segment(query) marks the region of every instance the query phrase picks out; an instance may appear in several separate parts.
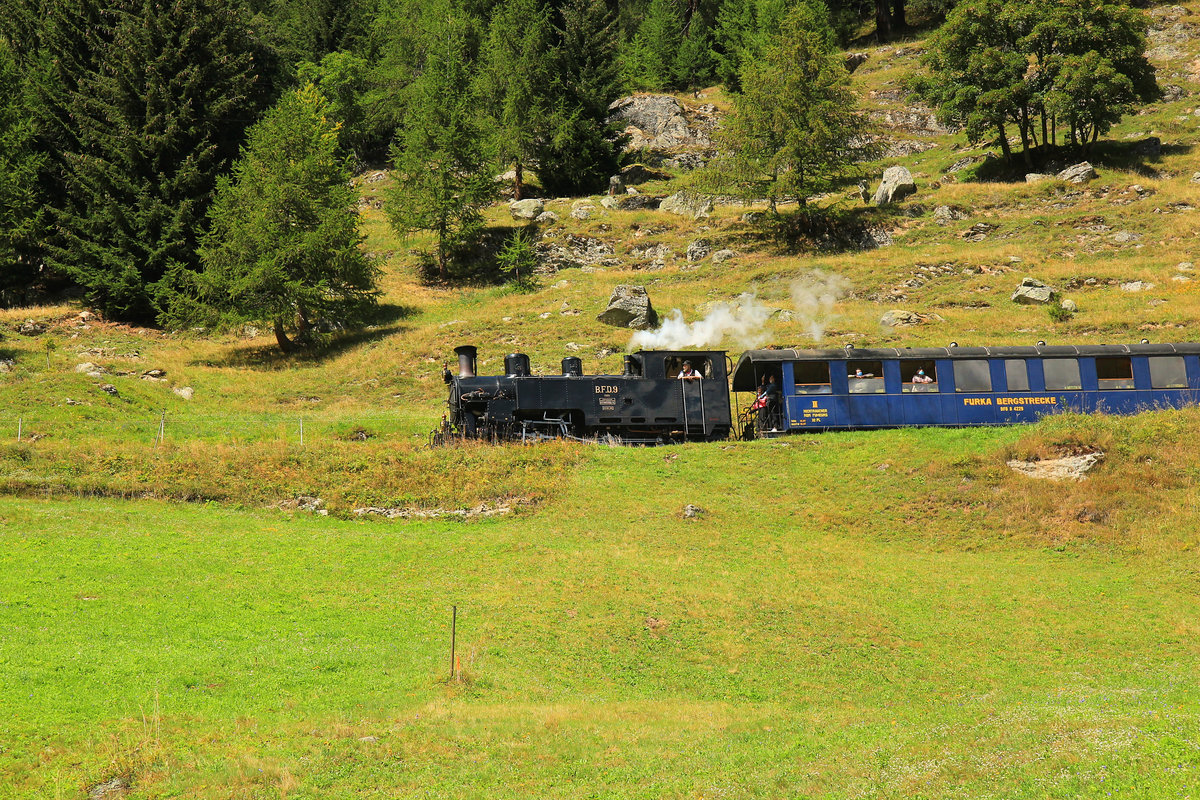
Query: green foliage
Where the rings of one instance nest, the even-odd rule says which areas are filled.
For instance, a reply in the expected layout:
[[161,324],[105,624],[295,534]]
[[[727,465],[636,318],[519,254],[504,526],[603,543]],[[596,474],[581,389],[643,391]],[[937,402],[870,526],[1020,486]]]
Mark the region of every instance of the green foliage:
[[256,112],[250,95],[255,76],[249,35],[235,10],[223,0],[159,3],[143,0],[127,11],[114,11],[105,17],[110,24],[91,33],[98,67],[79,76],[77,89],[67,92],[75,140],[63,157],[65,197],[54,218],[58,235],[51,253],[53,263],[86,289],[89,300],[115,318],[149,321],[168,310],[174,294],[164,277],[177,270],[197,268],[196,246],[219,176],[235,154],[245,123]]
[[663,91],[674,87],[676,82],[675,63],[683,38],[683,21],[681,11],[673,0],[651,0],[645,18],[639,27],[637,33],[622,51],[620,60],[622,76],[625,87],[630,91]]
[[362,250],[349,164],[338,152],[338,124],[331,119],[329,105],[311,83],[285,96],[249,133],[249,140],[233,170],[233,180],[222,180],[211,214],[212,226],[200,252],[205,271],[196,279],[200,301],[236,319],[271,322],[281,349],[311,344],[321,333],[360,325],[375,305],[377,269]]
[[1008,127],[1015,125],[1027,163],[1030,150],[1040,144],[1057,144],[1057,129],[1064,130],[1067,142],[1086,151],[1092,142],[1139,103],[1156,99],[1160,94],[1151,64],[1145,58],[1145,19],[1138,11],[1102,0],[1043,0],[1015,5],[996,0],[970,0],[956,7],[929,43],[924,59],[928,74],[913,81],[914,87],[937,107],[941,120],[963,126],[971,142],[996,142],[1009,157]]
[[536,291],[539,287],[534,271],[538,263],[534,235],[525,229],[519,228],[514,231],[498,254],[497,259],[502,271],[507,277],[515,290],[524,293]]
[[407,89],[407,106],[403,126],[391,148],[394,182],[387,194],[387,216],[392,228],[404,235],[420,230],[432,232],[436,240],[435,252],[428,254],[441,281],[455,276],[455,256],[476,240],[482,225],[481,209],[494,196],[494,188],[483,150],[484,137],[470,81],[473,66],[468,55],[470,27],[460,16],[432,11],[423,17],[421,70]]
[[836,37],[829,21],[830,15],[822,0],[728,0],[720,6],[713,36],[717,75],[729,90],[736,92],[741,90],[744,69],[758,63],[765,57],[766,51],[779,32],[784,19],[791,13],[802,14],[810,30],[826,38],[831,47],[836,43]]
[[1059,302],[1051,302],[1047,307],[1047,313],[1052,323],[1059,323],[1069,321],[1073,316],[1072,312],[1065,308]]
[[7,41],[0,37],[0,84],[9,88],[0,99],[0,303],[6,305],[24,299],[26,288],[40,276],[41,268],[40,237],[44,235],[44,209],[38,179],[47,158],[36,148],[35,129],[23,80]]
[[721,154],[697,180],[709,190],[731,192],[747,198],[766,197],[773,210],[778,201],[791,198],[803,205],[807,195],[829,189],[848,167],[870,155],[871,147],[864,142],[865,117],[858,112],[840,56],[831,45],[830,34],[810,5],[801,5],[790,11],[759,60],[745,65],[742,75],[743,93],[735,99],[735,108],[718,133]]
[[554,103],[554,85],[551,79],[550,37],[552,32],[548,11],[536,0],[514,0],[500,5],[492,18],[482,50],[476,84],[491,124],[491,144],[496,162],[506,168],[512,164],[515,173],[514,192],[516,199],[522,198],[524,168],[534,160],[539,144],[546,138]]
[[303,62],[299,65],[297,73],[301,85],[312,83],[328,101],[330,114],[339,122],[339,140],[343,149],[356,154],[361,160],[374,142],[366,123],[367,112],[362,101],[367,88],[367,78],[370,67],[365,59],[350,52],[338,51],[324,56],[319,63]]
[[560,10],[559,24],[555,28],[557,43],[555,50],[556,61],[553,71],[555,106],[550,118],[546,137],[538,146],[539,178],[543,188],[554,194],[599,191],[617,169],[619,156],[618,136],[607,123],[607,107],[621,93],[618,70],[617,22],[603,0],[567,0]]

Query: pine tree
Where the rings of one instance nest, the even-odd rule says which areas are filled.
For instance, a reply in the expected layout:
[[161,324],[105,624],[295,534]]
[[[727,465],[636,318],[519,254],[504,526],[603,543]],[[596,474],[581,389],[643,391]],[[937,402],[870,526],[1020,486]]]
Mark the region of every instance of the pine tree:
[[866,119],[856,109],[847,74],[825,28],[815,19],[812,6],[802,5],[790,11],[759,62],[744,65],[742,76],[743,93],[735,99],[735,108],[718,134],[722,156],[714,161],[700,179],[712,189],[736,193],[746,197],[767,197],[773,212],[779,200],[794,199],[803,206],[808,195],[830,189],[846,168],[872,154],[865,142]]
[[455,257],[478,236],[481,225],[481,209],[493,197],[494,189],[483,151],[484,134],[480,129],[475,97],[470,89],[471,62],[469,57],[470,23],[452,6],[428,10],[423,19],[421,60],[416,77],[406,90],[406,116],[392,148],[393,184],[386,196],[386,212],[393,229],[404,235],[417,231],[431,231],[436,238],[435,252],[426,255],[441,280],[450,278]]
[[35,130],[23,81],[15,59],[5,39],[0,38],[0,84],[10,88],[0,99],[0,300],[6,305],[25,298],[24,290],[40,276],[42,264],[39,240],[44,234],[44,210],[37,180],[46,158],[36,149]]
[[58,235],[51,252],[52,262],[87,290],[88,299],[115,317],[149,322],[166,309],[172,296],[170,273],[197,267],[196,245],[215,189],[216,179],[235,156],[243,131],[256,111],[250,98],[255,76],[250,52],[252,44],[235,11],[223,0],[141,0],[133,9],[109,13],[112,26],[97,35],[97,69],[80,77],[77,90],[70,92],[68,108],[74,127],[75,146],[64,154],[65,203],[54,215]]
[[540,142],[544,140],[552,107],[550,65],[551,27],[547,10],[536,0],[513,0],[498,6],[491,21],[481,54],[477,85],[493,127],[492,144],[497,162],[514,168],[514,193],[517,200],[522,198],[524,170],[534,159]]
[[836,39],[831,25],[829,11],[821,0],[728,0],[720,7],[713,36],[717,75],[727,88],[734,92],[741,91],[741,73],[746,66],[757,63],[764,57],[766,49],[778,34],[783,19],[791,12],[804,14],[811,28],[825,37],[832,47]]
[[250,130],[247,144],[232,170],[232,179],[222,178],[210,215],[212,224],[199,252],[205,270],[195,279],[201,302],[233,319],[272,323],[279,346],[285,351],[314,343],[319,330],[351,328],[362,323],[376,302],[378,269],[362,250],[349,162],[340,152],[337,123],[330,118],[331,107],[311,83],[287,95]]
[[555,194],[595,191],[603,187],[618,165],[617,133],[607,123],[608,107],[621,93],[618,65],[618,31],[615,17],[602,0],[567,0],[561,9],[559,24],[555,27],[556,39],[552,96],[556,97],[546,138],[538,148],[539,175],[543,188]]
[[679,9],[673,0],[651,0],[646,16],[636,34],[621,53],[621,69],[626,88],[631,91],[645,90],[661,92],[675,87],[675,63],[683,38],[683,21]]

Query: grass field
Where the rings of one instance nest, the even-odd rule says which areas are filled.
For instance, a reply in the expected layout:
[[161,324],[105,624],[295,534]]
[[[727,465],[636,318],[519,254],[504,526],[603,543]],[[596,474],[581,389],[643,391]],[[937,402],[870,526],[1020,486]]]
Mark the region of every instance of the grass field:
[[[1200,604],[1195,486],[1186,481],[1118,504],[1093,535],[1067,535],[1021,513],[1093,502],[1140,470],[1136,433],[1087,484],[1043,490],[1001,468],[1005,456],[1122,430],[1120,421],[1077,419],[1042,430],[906,431],[807,437],[803,440],[663,450],[589,449],[558,495],[515,517],[469,523],[388,524],[208,505],[100,500],[1,500],[0,664],[3,668],[0,769],[11,781],[0,797],[79,797],[87,787],[121,776],[137,797],[744,797],[823,796],[1188,797],[1200,780]],[[1139,499],[1176,505],[1171,528],[1141,535]],[[462,682],[448,682],[450,605],[458,605]],[[1197,473],[1195,457],[1169,447],[1164,471]],[[944,501],[948,473],[959,473],[959,509]],[[688,501],[707,509],[697,520],[681,518]]]

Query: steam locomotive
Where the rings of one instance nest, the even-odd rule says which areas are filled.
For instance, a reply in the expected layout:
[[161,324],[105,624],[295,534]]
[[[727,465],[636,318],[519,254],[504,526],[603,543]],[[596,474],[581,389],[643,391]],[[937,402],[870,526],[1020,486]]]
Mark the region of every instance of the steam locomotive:
[[[477,376],[477,350],[470,346],[457,347],[458,373],[443,374],[450,391],[448,412],[434,442],[457,438],[528,441],[550,438],[571,438],[645,444],[726,439],[735,429],[743,438],[772,437],[792,432],[923,426],[999,425],[1025,423],[1062,410],[1130,414],[1154,408],[1178,408],[1200,402],[1200,343],[1152,344],[1143,340],[1141,344],[1072,346],[1038,344],[1034,346],[916,348],[771,349],[746,351],[734,366],[724,351],[642,351],[625,356],[620,375],[583,375],[580,358],[563,358],[561,376],[532,376],[528,355],[516,353],[505,356],[503,376]],[[734,415],[729,393],[753,392],[771,377],[781,391],[770,400]]]
[[[621,375],[582,375],[582,361],[575,356],[562,359],[560,376],[532,376],[528,355],[517,352],[504,357],[504,375],[484,376],[477,375],[477,347],[461,346],[455,349],[458,360],[457,375],[446,369],[443,378],[449,386],[449,410],[440,430],[435,433],[435,443],[454,437],[501,441],[533,441],[550,438],[603,440],[629,444],[655,444],[686,441],[710,441],[728,438],[731,428],[729,381],[730,362],[724,351],[642,351],[624,356]],[[689,366],[692,375],[680,379]]]

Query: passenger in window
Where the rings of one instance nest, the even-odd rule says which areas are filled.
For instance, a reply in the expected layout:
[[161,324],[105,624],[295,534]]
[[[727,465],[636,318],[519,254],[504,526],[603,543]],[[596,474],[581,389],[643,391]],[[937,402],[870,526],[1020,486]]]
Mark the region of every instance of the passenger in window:
[[[925,385],[934,383],[934,379],[930,376],[927,375],[923,369],[919,369],[914,377],[913,375],[912,383],[915,384]],[[914,391],[924,391],[924,389],[914,386]]]
[[683,367],[677,376],[678,379],[687,380],[697,380],[702,379],[702,375],[693,369],[691,362],[685,360],[683,363]]
[[873,378],[875,373],[865,372],[860,368],[856,369],[854,374],[848,377],[861,379],[864,378]]

